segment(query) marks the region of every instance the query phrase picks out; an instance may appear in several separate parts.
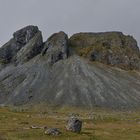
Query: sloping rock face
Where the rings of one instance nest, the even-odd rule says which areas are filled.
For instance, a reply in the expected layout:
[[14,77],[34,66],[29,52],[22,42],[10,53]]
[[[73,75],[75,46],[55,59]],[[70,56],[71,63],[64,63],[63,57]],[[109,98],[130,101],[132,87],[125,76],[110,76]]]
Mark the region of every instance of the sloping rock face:
[[18,52],[14,59],[15,63],[17,64],[26,62],[31,59],[35,56],[39,54],[39,52],[40,54],[43,48],[43,44],[42,46],[43,42],[42,35],[40,31],[38,31],[38,34],[37,32],[31,40],[30,38],[30,41],[22,48]]
[[140,107],[140,72],[130,72],[124,71],[120,69],[112,68],[102,64],[91,64],[87,61],[77,56],[72,56],[66,60],[59,61],[52,66],[48,65],[47,61],[40,57],[36,57],[28,62],[22,65],[14,66],[9,66],[0,71],[0,104],[6,104],[19,105],[30,104],[45,103],[53,105],[66,106],[91,107],[91,108],[96,106],[100,107],[115,108],[119,109],[126,108],[133,108]]
[[[100,106],[98,107],[121,108],[133,108],[140,107],[140,72],[137,66],[139,62],[139,50],[136,42],[131,36],[125,36],[121,33],[116,32],[110,33],[88,34],[82,33],[83,39],[79,36],[75,35],[68,40],[68,36],[63,32],[53,34],[47,41],[43,43],[41,33],[36,26],[28,26],[15,33],[13,38],[0,49],[0,57],[1,63],[5,63],[4,67],[0,67],[0,104],[9,105],[19,105],[43,103],[62,106],[68,105],[70,106],[91,107]],[[131,69],[135,69],[135,71],[128,71],[124,70],[124,64]],[[113,65],[119,67],[123,64],[123,69],[107,66],[106,64]],[[108,56],[107,58],[107,53],[112,53]],[[109,61],[109,56],[113,57]],[[135,60],[134,62],[129,61],[131,60]],[[85,59],[86,56],[89,60]],[[87,40],[84,40],[86,36]],[[69,54],[69,48],[71,53]],[[83,56],[85,57],[80,57],[79,55]],[[92,61],[98,61],[95,63]],[[130,58],[127,60],[126,57]],[[127,63],[123,60],[127,61]]]
[[82,128],[82,121],[75,117],[71,117],[68,121],[67,124],[66,129],[69,131],[77,133],[80,133]]
[[[38,54],[42,50],[41,46],[43,42],[41,33],[38,28],[37,26],[28,26],[24,28],[19,30],[13,34],[13,38],[10,41],[0,48],[0,60],[1,64],[6,64],[12,62],[16,60],[16,62],[16,63],[20,61],[24,61],[26,59],[26,60],[31,58]],[[17,56],[17,53],[22,49],[22,53],[20,52]],[[19,58],[20,60],[17,60]],[[22,59],[23,57],[23,60],[21,60]],[[23,49],[21,48],[25,48]],[[25,58],[26,56],[27,58]],[[26,50],[28,51],[25,51]]]
[[15,32],[13,35],[15,42],[21,46],[23,46],[29,42],[31,38],[32,39],[35,35],[38,31],[39,31],[37,26],[28,26]]
[[53,34],[45,43],[44,48],[42,52],[42,55],[45,55],[46,54],[48,58],[48,62],[52,64],[53,64],[58,61],[62,59],[64,59],[68,58],[68,37],[65,33],[61,31],[61,32]]
[[116,66],[127,70],[130,69],[140,69],[140,52],[135,39],[131,36],[126,36],[124,35],[120,32],[106,32],[104,33],[79,33],[72,36],[69,41],[72,48],[74,48],[79,55],[82,56],[89,58],[89,60],[93,61],[97,61],[114,66]]

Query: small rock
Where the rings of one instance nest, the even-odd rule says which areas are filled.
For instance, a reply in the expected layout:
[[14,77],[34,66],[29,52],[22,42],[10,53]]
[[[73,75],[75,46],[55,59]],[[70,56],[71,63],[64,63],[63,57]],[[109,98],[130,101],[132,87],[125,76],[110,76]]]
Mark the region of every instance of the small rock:
[[61,134],[61,132],[56,128],[50,128],[46,130],[45,133],[45,134],[50,135],[56,136]]
[[82,120],[81,122],[78,118],[72,117],[68,120],[68,122],[66,128],[67,130],[73,132],[80,133],[82,128]]
[[42,126],[32,125],[31,124],[30,129],[44,129],[45,130],[49,128],[46,126]]

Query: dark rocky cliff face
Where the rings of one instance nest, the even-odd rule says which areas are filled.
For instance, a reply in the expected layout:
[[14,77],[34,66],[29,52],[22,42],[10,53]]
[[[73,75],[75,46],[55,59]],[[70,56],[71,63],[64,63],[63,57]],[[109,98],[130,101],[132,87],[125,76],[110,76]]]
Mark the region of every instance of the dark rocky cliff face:
[[[0,71],[0,104],[12,105],[35,104],[42,102],[44,103],[63,106],[66,105],[72,106],[91,107],[97,106],[115,108],[131,108],[140,107],[140,90],[139,51],[136,40],[130,36],[126,36],[119,32],[95,33],[82,33],[74,35],[69,39],[67,35],[63,32],[55,33],[48,38],[46,42],[43,42],[41,31],[35,26],[28,26],[14,33],[13,38],[0,49],[0,60],[1,64]],[[131,69],[136,71],[130,71]]]
[[120,32],[107,32],[103,33],[80,33],[73,35],[70,39],[70,45],[71,45],[73,49],[75,49],[77,53],[81,56],[83,56],[89,58],[89,60],[93,61],[97,61],[114,66],[116,66],[127,70],[134,69],[140,69],[140,52],[135,39],[131,36],[126,36],[124,35]]
[[48,62],[52,64],[53,64],[58,61],[62,59],[64,59],[68,58],[68,37],[65,33],[61,31],[61,32],[53,34],[45,43],[44,48],[42,52],[43,57],[45,55],[47,55],[48,59]]
[[[13,34],[13,38],[3,46],[0,49],[0,61],[2,64],[6,64],[11,62],[16,61],[16,63],[25,59],[27,60],[28,59],[32,58],[36,55],[41,52],[42,48],[43,41],[42,39],[42,35],[37,26],[28,26],[24,28],[17,31]],[[21,60],[21,57],[25,57],[24,58]],[[24,51],[27,50],[26,52]],[[20,50],[21,52],[19,52]],[[21,50],[22,48],[22,51]],[[27,56],[24,56],[25,55]]]

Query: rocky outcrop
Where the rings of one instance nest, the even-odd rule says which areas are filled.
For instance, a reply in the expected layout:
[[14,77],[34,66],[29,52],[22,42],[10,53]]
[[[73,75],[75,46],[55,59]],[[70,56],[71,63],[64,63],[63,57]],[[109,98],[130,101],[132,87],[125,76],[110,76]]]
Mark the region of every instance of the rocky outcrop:
[[42,55],[47,55],[48,59],[48,62],[52,64],[53,64],[58,61],[62,59],[66,59],[68,56],[68,37],[65,33],[61,31],[61,32],[53,34],[45,43],[44,48],[42,52]]
[[27,44],[30,40],[31,39],[35,36],[36,32],[37,34],[39,30],[37,26],[28,26],[26,27],[25,27],[15,32],[13,35],[15,41],[18,45],[23,46]]
[[82,121],[77,118],[73,117],[71,117],[68,121],[66,128],[67,130],[72,132],[79,133],[81,132],[82,126]]
[[124,35],[120,32],[106,32],[104,33],[79,33],[72,36],[69,41],[72,48],[76,50],[77,53],[81,56],[83,56],[89,58],[89,60],[94,61],[98,61],[106,64],[110,64],[110,65],[119,67],[125,69],[140,69],[140,52],[135,39],[131,36],[126,36]]
[[[14,61],[16,57],[16,61],[17,62],[21,61],[22,58],[28,60],[30,58],[31,58],[40,52],[41,50],[40,46],[42,45],[43,41],[42,42],[42,37],[41,33],[38,28],[37,26],[28,26],[26,27],[21,29],[17,31],[13,34],[13,38],[10,41],[0,48],[0,60],[1,64],[6,64]],[[17,56],[17,54],[22,48],[26,48],[21,51],[24,52],[24,53],[22,57],[20,52]],[[20,59],[20,60],[17,60],[19,57]],[[31,56],[28,55],[32,54],[31,55]],[[27,50],[26,52],[24,51]],[[26,56],[27,58],[24,57]]]
[[28,61],[28,60],[32,59],[32,58],[40,53],[41,53],[41,52],[43,48],[43,44],[42,46],[43,42],[42,35],[40,31],[37,33],[36,33],[34,37],[22,48],[21,49],[17,54],[14,59],[14,62],[17,64],[21,63],[21,64]]

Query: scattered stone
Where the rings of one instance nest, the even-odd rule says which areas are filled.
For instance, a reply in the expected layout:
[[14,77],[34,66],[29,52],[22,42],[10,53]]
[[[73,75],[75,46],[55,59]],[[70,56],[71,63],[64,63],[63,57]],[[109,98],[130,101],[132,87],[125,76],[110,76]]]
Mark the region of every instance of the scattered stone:
[[44,129],[44,127],[40,126],[33,125],[29,127],[32,129]]
[[71,117],[68,121],[67,124],[66,129],[69,131],[77,133],[80,133],[82,128],[82,121],[75,117]]
[[57,128],[50,128],[46,130],[45,133],[45,134],[50,135],[56,136],[62,134]]

